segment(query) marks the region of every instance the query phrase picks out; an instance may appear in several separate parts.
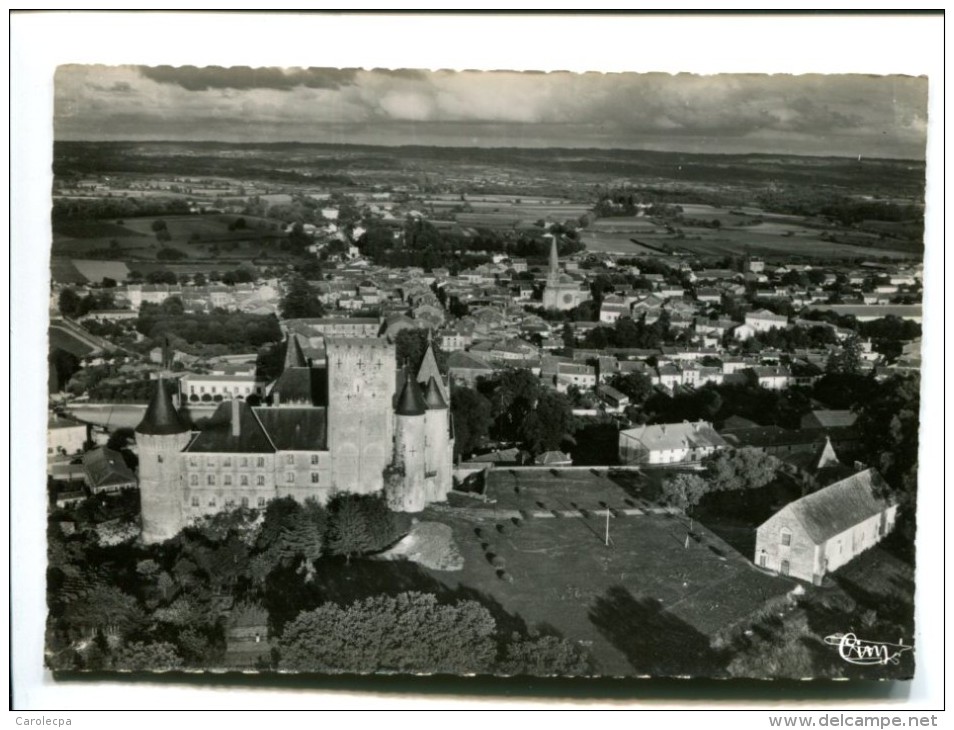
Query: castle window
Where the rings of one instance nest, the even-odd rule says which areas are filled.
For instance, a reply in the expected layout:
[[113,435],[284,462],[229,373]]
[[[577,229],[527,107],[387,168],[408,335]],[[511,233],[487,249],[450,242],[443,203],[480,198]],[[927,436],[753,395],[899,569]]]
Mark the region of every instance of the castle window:
[[315,472],[311,472],[311,483],[319,483],[319,473]]
[[226,507],[234,507],[235,503],[234,499],[227,499],[225,503]]
[[265,465],[265,461],[264,457],[257,457],[257,466],[262,469]]
[[258,507],[262,507],[265,506],[266,501],[264,497],[258,497],[257,504]]
[[211,474],[207,475],[207,484],[210,485],[215,485],[215,475]]
[[191,506],[196,507],[200,506],[199,505],[199,499],[196,495],[191,498]]
[[286,456],[286,464],[291,465],[295,464],[295,458],[293,454],[289,454],[287,455]]
[[248,467],[248,458],[246,457],[242,457],[241,459],[240,466],[243,467]]
[[290,484],[295,482],[295,473],[293,472],[288,472],[286,475],[286,482]]
[[319,456],[316,454],[312,454],[310,460],[312,465],[318,465],[319,463]]
[[223,466],[226,467],[230,467],[232,466],[231,457],[227,457],[229,456],[223,458]]
[[189,465],[193,467],[198,466],[198,460],[196,456],[190,456],[189,461]]
[[256,479],[256,485],[259,486],[264,486],[265,484],[265,477],[262,475],[258,475]]
[[232,479],[231,475],[225,475],[224,478],[224,485],[227,486],[231,486],[232,484]]
[[214,457],[212,456],[207,456],[206,462],[207,466],[213,467],[216,465],[216,461]]
[[241,486],[248,486],[249,482],[248,477],[247,475],[242,475],[240,479],[240,482]]
[[242,507],[246,507],[246,509],[249,505],[249,501],[248,497],[242,497],[241,502]]
[[216,499],[213,497],[211,497],[208,502],[208,506],[212,507],[216,507]]
[[157,454],[157,462],[159,463],[163,463],[163,457],[160,453],[158,456]]

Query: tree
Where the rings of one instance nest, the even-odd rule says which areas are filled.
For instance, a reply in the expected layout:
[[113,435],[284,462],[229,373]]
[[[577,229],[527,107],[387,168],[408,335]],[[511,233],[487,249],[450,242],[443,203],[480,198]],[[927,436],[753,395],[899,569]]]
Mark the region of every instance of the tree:
[[831,353],[826,364],[826,372],[828,373],[853,375],[859,373],[861,368],[861,346],[858,337],[853,335],[845,340],[840,350],[836,350]]
[[634,373],[620,373],[613,376],[610,380],[609,384],[616,389],[628,397],[633,405],[643,405],[653,393],[653,387],[652,382],[649,377],[641,373]]
[[80,308],[81,297],[72,289],[68,287],[62,290],[58,298],[58,308],[62,315],[69,317],[76,317]]
[[339,494],[328,504],[327,546],[332,553],[343,556],[350,562],[351,557],[383,549],[396,538],[394,520],[381,495]]
[[574,348],[576,345],[576,340],[574,331],[572,326],[569,322],[565,322],[561,332],[561,336],[564,346],[568,348]]
[[488,610],[475,601],[461,601],[453,605],[441,605],[433,595],[413,592],[390,596],[378,595],[343,607],[333,603],[326,603],[311,611],[303,612],[286,626],[278,643],[281,669],[297,671],[326,671],[364,673],[378,671],[431,672],[459,674],[485,672],[492,667],[496,650],[494,639],[495,622]]
[[477,391],[466,387],[455,387],[452,392],[450,408],[454,426],[455,436],[455,456],[468,456],[486,441],[493,421],[490,401]]
[[282,319],[292,319],[324,316],[324,308],[312,286],[303,277],[295,275],[288,282],[285,293],[280,302],[279,308]]
[[662,485],[662,497],[670,505],[689,511],[699,503],[703,496],[711,490],[710,485],[701,477],[696,474],[681,472],[667,478]]
[[533,454],[538,454],[546,451],[558,449],[573,430],[574,422],[570,400],[564,395],[547,389],[541,393],[527,414],[518,431],[518,436],[525,449]]
[[575,642],[555,636],[540,636],[531,634],[527,637],[514,633],[503,648],[503,655],[496,670],[505,675],[554,676],[585,676],[592,672],[592,661],[587,651]]
[[712,491],[729,491],[753,489],[767,485],[774,480],[781,464],[777,458],[751,446],[738,449],[720,451],[705,459],[706,475],[710,482]]
[[303,568],[310,576],[312,571],[312,563],[322,555],[324,548],[324,540],[327,527],[327,514],[324,508],[313,499],[309,499],[296,512],[292,513],[290,520],[282,526],[280,552],[282,559],[291,561],[300,560]]
[[117,648],[112,657],[112,665],[114,669],[133,671],[167,671],[182,666],[182,660],[173,644],[166,642],[145,643],[141,642],[133,642]]
[[[406,329],[399,331],[395,338],[395,351],[398,364],[402,365],[407,361],[412,373],[416,374],[420,367],[431,337],[430,331],[423,329],[417,328],[415,329]],[[440,372],[447,372],[447,357],[435,339],[433,346],[435,356]]]
[[909,375],[896,375],[882,382],[858,408],[858,416],[855,426],[862,436],[864,453],[867,463],[877,467],[902,503],[902,514],[913,518],[916,499],[918,458],[920,395],[920,378],[917,374]]

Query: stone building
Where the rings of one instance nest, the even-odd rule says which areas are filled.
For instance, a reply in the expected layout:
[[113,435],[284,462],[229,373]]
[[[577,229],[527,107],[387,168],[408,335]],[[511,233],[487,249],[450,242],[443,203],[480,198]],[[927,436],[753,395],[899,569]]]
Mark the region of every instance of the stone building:
[[222,402],[204,427],[195,433],[181,420],[164,382],[160,380],[149,407],[136,430],[140,453],[139,473],[144,542],[156,542],[172,537],[197,517],[236,507],[263,508],[271,499],[289,496],[301,502],[311,497],[323,503],[339,492],[366,494],[384,491],[393,510],[420,511],[426,504],[444,500],[452,485],[453,436],[449,408],[449,387],[438,370],[432,346],[428,348],[417,374],[396,367],[394,347],[385,340],[374,338],[326,337],[324,361],[306,361],[294,334],[289,340],[284,369],[271,391],[271,405],[254,406],[238,398]]
[[754,562],[760,567],[819,585],[827,573],[837,569],[865,550],[875,545],[893,529],[896,520],[897,506],[884,497],[885,483],[877,470],[867,469],[790,503],[757,528]]

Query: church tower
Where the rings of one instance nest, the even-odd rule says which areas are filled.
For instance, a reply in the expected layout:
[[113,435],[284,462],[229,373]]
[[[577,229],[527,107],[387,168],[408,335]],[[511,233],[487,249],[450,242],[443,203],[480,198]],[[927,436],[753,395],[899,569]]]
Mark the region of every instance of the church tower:
[[191,436],[190,429],[185,425],[177,412],[164,381],[161,377],[142,420],[136,428],[136,438],[139,454],[139,478],[143,543],[152,543],[164,541],[176,535],[185,525],[182,507],[183,496],[180,479],[180,453],[189,443]]
[[567,275],[560,275],[559,264],[557,237],[553,236],[549,259],[549,268],[542,298],[544,309],[550,309],[567,310],[572,309],[587,299],[588,291],[581,288],[579,284]]
[[406,512],[419,512],[424,509],[427,499],[425,484],[426,458],[426,403],[415,378],[407,376],[395,407],[394,475],[387,486],[387,501],[392,510]]

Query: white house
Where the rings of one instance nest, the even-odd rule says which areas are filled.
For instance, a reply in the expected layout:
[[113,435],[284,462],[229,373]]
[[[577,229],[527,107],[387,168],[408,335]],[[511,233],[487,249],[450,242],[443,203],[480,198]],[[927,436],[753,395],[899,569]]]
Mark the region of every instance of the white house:
[[645,425],[621,431],[619,437],[619,461],[624,464],[644,464],[653,465],[694,463],[727,446],[726,441],[716,432],[711,423],[700,420],[695,423],[686,422],[678,423]]

